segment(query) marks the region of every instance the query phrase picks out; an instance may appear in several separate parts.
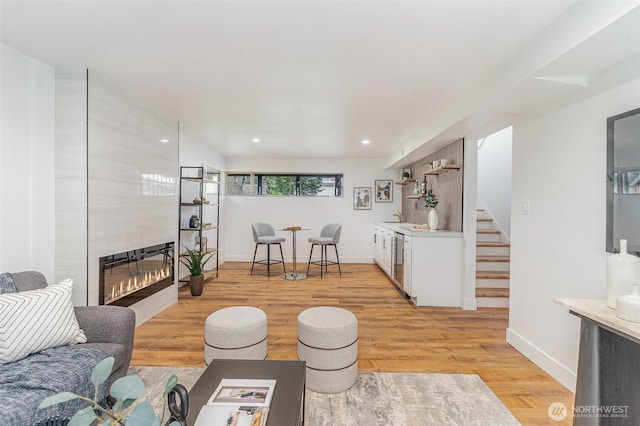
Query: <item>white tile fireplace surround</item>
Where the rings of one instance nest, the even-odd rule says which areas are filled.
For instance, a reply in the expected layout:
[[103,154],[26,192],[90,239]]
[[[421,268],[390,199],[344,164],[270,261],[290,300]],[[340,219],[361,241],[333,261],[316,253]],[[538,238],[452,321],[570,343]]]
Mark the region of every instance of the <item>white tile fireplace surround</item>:
[[[100,294],[99,277],[99,258],[177,240],[178,168],[178,124],[137,101],[90,70],[56,71],[56,219],[56,252],[56,277],[74,277],[79,286],[74,288],[73,298],[76,305],[94,305],[99,303]],[[141,312],[136,311],[139,323],[156,313],[148,310],[162,309],[177,300],[177,284],[151,296],[155,302],[140,303]]]

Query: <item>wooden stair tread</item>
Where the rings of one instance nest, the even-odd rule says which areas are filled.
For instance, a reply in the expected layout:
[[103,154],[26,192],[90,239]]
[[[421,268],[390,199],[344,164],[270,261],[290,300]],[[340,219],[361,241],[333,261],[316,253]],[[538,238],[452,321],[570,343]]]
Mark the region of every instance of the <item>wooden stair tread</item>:
[[477,287],[475,293],[477,297],[498,297],[509,298],[509,288],[489,288]]
[[477,221],[482,222],[491,222],[494,220],[490,218],[477,218]]
[[476,279],[509,279],[510,277],[510,272],[508,271],[476,271]]
[[510,247],[510,245],[509,243],[501,242],[477,242],[476,245],[476,247]]
[[489,255],[487,256],[476,256],[476,261],[479,262],[510,262],[510,256],[498,256],[500,255],[493,256]]
[[500,234],[500,232],[499,230],[489,229],[478,229],[477,232],[479,234]]

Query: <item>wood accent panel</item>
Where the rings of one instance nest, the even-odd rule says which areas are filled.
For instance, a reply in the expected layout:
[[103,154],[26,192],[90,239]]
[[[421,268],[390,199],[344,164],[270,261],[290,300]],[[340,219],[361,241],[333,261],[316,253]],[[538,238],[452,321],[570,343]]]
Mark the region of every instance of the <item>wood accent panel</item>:
[[[430,175],[426,177],[428,183],[440,202],[436,208],[439,218],[439,228],[462,232],[463,167],[461,170],[453,170],[437,175]],[[430,166],[424,163],[435,160],[448,159],[449,163],[463,165],[464,158],[463,151],[463,140],[461,139],[410,165],[412,178],[417,178],[419,185],[423,180],[422,173],[428,170]],[[413,194],[414,186],[410,184],[402,186],[402,213],[403,221],[416,224],[426,224],[429,209],[425,207],[423,199],[407,199],[406,197]]]
[[[571,424],[571,415],[564,422],[553,423],[547,415],[549,404],[562,401],[571,411],[574,395],[509,345],[505,339],[505,331],[508,326],[508,309],[487,307],[474,312],[454,308],[418,307],[405,300],[375,264],[342,264],[342,278],[334,266],[321,280],[317,268],[310,270],[311,278],[301,281],[286,281],[279,275],[266,276],[266,270],[257,269],[257,273],[250,275],[251,263],[226,263],[221,265],[219,278],[206,283],[202,296],[192,297],[187,286],[180,287],[178,302],[136,329],[132,365],[185,366],[204,366],[203,357],[204,323],[208,315],[220,308],[239,305],[257,306],[268,315],[268,360],[297,360],[297,315],[306,308],[322,305],[340,306],[353,312],[359,320],[359,371],[478,374],[492,390],[523,424]],[[299,263],[298,270],[306,270],[304,263]]]

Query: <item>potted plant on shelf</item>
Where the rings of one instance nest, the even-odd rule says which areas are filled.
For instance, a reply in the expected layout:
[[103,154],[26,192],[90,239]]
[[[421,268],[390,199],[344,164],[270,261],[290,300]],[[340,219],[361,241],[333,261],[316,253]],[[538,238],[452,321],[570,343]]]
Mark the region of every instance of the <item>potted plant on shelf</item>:
[[429,208],[428,219],[428,223],[430,230],[435,231],[438,227],[438,217],[435,208],[438,204],[439,201],[434,193],[432,188],[428,188],[425,194],[425,207]]
[[193,296],[201,296],[204,284],[204,267],[214,254],[212,253],[208,254],[207,252],[196,249],[192,250],[185,246],[186,254],[180,257],[180,262],[186,266],[190,274],[190,291]]

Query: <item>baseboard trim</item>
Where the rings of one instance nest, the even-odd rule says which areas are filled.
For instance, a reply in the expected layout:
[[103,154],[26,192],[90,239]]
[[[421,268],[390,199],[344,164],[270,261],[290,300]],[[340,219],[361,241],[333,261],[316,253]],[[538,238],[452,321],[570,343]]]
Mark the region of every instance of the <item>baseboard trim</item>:
[[543,351],[534,345],[511,328],[507,328],[506,339],[507,342],[526,357],[541,368],[569,390],[575,393],[576,379],[576,374],[558,362]]
[[463,310],[477,310],[477,303],[475,298],[461,298],[460,301],[460,305]]

